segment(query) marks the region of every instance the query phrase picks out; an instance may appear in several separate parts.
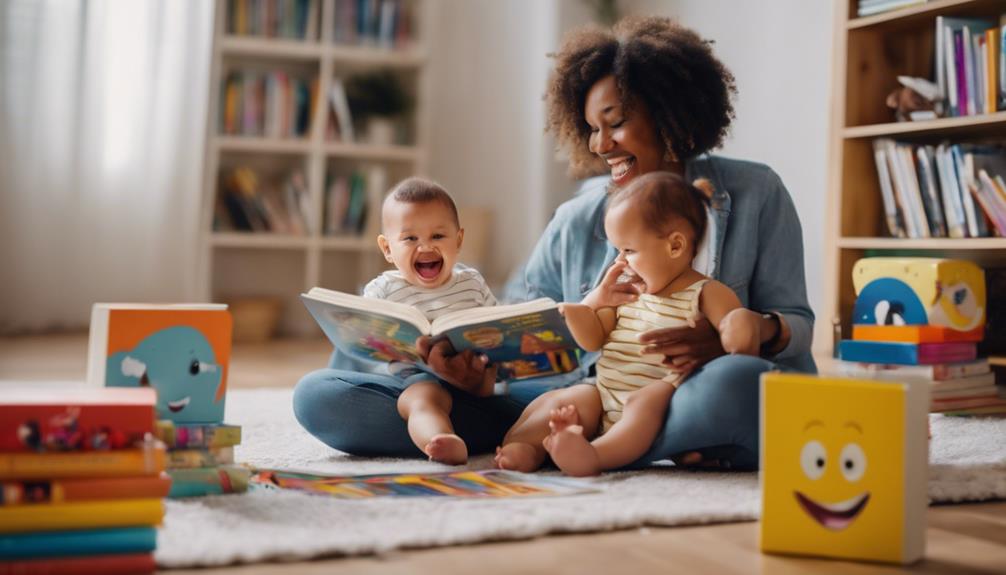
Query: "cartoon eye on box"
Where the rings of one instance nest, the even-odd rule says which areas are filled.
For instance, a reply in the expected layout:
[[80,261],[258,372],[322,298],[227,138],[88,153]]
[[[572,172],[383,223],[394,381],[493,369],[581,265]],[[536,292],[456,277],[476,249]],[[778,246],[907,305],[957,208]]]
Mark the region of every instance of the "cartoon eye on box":
[[928,454],[927,421],[929,391],[927,383],[899,383],[819,377],[799,374],[766,373],[761,381],[761,489],[762,493],[761,544],[762,551],[903,563],[910,563],[922,557],[925,545]]

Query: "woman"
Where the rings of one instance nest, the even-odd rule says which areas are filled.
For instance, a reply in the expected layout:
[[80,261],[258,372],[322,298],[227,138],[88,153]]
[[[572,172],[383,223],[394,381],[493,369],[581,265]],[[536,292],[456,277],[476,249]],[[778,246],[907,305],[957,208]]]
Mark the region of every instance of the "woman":
[[[522,298],[546,296],[559,301],[579,302],[597,285],[617,255],[604,236],[603,215],[609,190],[621,188],[640,175],[659,169],[677,173],[689,180],[708,178],[716,189],[701,271],[732,287],[747,308],[758,312],[763,357],[725,356],[713,327],[702,320],[694,327],[644,333],[651,352],[666,355],[668,366],[691,375],[673,397],[664,431],[638,465],[674,456],[684,463],[713,462],[736,468],[755,468],[758,462],[758,380],[761,373],[773,369],[815,370],[809,349],[814,318],[806,299],[801,229],[792,201],[777,175],[766,166],[704,155],[722,142],[734,113],[730,99],[735,90],[733,77],[694,32],[661,17],[623,20],[610,31],[586,29],[569,33],[556,57],[556,67],[548,89],[548,126],[569,153],[574,175],[609,173],[608,177],[588,181],[582,192],[559,208],[526,264]],[[395,408],[402,383],[389,376],[363,372],[366,368],[336,354],[333,368],[310,373],[296,386],[294,410],[303,427],[330,446],[359,455],[418,455]],[[548,381],[514,383],[508,397],[477,398],[464,391],[477,389],[496,372],[482,357],[471,353],[454,354],[448,343],[420,340],[420,349],[433,369],[452,386],[452,422],[472,453],[493,450],[526,405],[544,390],[582,380],[597,357],[585,357],[581,371]],[[593,306],[621,303],[584,301]],[[629,286],[621,297],[635,297]]]

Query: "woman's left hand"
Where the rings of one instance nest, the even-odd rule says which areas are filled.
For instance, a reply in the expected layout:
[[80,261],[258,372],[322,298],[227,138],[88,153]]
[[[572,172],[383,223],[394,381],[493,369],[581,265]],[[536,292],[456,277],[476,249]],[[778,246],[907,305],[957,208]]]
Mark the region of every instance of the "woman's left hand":
[[708,320],[704,317],[696,322],[694,327],[664,328],[647,331],[640,335],[640,342],[647,346],[641,352],[647,354],[660,354],[665,356],[664,364],[674,371],[686,376],[696,369],[716,358],[725,354],[719,335]]

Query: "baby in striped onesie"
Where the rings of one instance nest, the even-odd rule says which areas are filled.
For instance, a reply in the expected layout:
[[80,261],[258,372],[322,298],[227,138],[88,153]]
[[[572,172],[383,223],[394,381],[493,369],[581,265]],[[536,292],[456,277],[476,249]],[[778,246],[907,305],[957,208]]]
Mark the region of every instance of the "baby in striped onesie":
[[[465,232],[460,226],[457,209],[450,195],[440,185],[418,178],[409,178],[396,185],[387,196],[382,207],[382,233],[378,238],[378,244],[386,260],[397,268],[384,272],[365,286],[364,296],[413,305],[431,321],[448,312],[476,307],[496,305],[496,300],[479,272],[456,263]],[[467,462],[467,448],[463,440],[455,434],[450,419],[452,400],[450,393],[432,376],[421,372],[406,379],[408,386],[399,396],[397,407],[400,414],[406,421],[411,440],[432,460],[453,465]]]
[[744,309],[733,290],[693,269],[692,261],[706,228],[708,199],[712,194],[711,184],[703,179],[692,185],[668,171],[643,175],[609,199],[604,224],[608,240],[620,253],[595,290],[601,291],[593,301],[610,301],[618,283],[626,279],[637,288],[638,298],[615,307],[593,307],[575,303],[559,304],[575,341],[587,351],[602,351],[596,366],[596,394],[579,385],[549,393],[534,401],[508,433],[496,457],[497,466],[529,472],[543,463],[546,451],[561,470],[570,475],[591,475],[633,463],[649,449],[664,423],[671,397],[685,377],[669,367],[662,355],[645,355],[638,335],[654,329],[689,326],[704,315],[718,331],[725,351],[758,356],[760,344],[759,315]]

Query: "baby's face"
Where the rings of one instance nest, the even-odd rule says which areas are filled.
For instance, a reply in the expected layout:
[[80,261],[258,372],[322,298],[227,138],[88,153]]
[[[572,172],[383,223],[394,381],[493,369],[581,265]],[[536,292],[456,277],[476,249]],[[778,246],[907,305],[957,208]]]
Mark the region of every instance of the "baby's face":
[[395,265],[410,284],[426,288],[440,287],[449,280],[462,244],[463,232],[455,223],[452,211],[445,205],[439,202],[409,203],[390,201],[384,206],[383,215],[384,241],[380,243],[386,259]]
[[605,229],[609,242],[620,251],[617,259],[626,261],[627,265],[625,273],[637,276],[632,282],[640,281],[644,284],[643,292],[653,294],[660,293],[679,275],[684,268],[680,260],[684,260],[686,265],[690,262],[689,258],[673,258],[672,253],[672,245],[669,238],[660,236],[646,226],[639,208],[630,201],[619,204],[605,216]]

